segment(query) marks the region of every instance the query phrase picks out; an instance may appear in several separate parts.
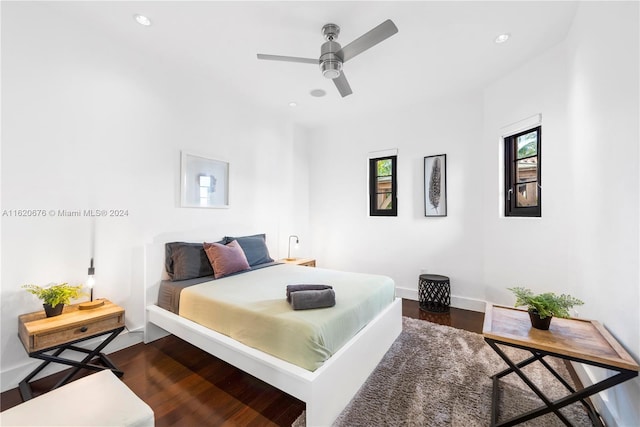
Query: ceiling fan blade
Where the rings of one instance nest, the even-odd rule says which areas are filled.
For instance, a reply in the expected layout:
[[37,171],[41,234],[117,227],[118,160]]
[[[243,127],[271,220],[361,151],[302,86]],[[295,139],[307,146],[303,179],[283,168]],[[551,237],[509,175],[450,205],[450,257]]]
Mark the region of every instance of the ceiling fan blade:
[[391,20],[387,20],[382,23],[368,32],[364,34],[347,45],[337,52],[336,55],[342,58],[343,62],[345,62],[368,49],[383,41],[398,32],[398,29]]
[[345,97],[353,93],[344,73],[342,70],[338,78],[333,79],[333,81],[338,90],[342,97]]
[[284,61],[291,62],[308,63],[318,65],[319,63],[319,59],[304,58],[298,57],[282,56],[276,55],[256,54],[258,59],[267,60]]

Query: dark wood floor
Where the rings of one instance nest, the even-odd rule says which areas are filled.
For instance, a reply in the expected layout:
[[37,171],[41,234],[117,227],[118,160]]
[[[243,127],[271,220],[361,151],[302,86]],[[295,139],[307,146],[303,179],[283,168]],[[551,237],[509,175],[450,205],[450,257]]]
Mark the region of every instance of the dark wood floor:
[[[125,374],[121,380],[154,410],[156,426],[277,426],[289,426],[304,411],[304,403],[235,368],[228,364],[173,336],[169,336],[146,345],[138,344],[111,354],[110,358]],[[416,301],[403,300],[403,315],[481,333],[484,314],[452,308],[449,313],[437,314],[420,311]],[[0,394],[0,410],[5,410],[22,402],[18,388]],[[57,373],[32,383],[33,392],[37,394],[51,387],[64,373]]]

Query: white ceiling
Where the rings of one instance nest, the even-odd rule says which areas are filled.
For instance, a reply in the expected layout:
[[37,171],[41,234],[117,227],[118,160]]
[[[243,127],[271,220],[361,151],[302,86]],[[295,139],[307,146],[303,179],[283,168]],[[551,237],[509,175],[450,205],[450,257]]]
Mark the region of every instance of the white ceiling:
[[[212,2],[214,1],[150,2],[63,2],[49,5],[76,19],[81,19],[90,27],[166,61],[175,61],[190,69],[210,75],[211,81],[229,88],[239,99],[268,109],[286,112],[302,123],[319,123],[340,116],[405,108],[427,101],[436,102],[443,97],[481,88],[563,40],[568,32],[577,8],[577,2],[538,1],[404,2],[337,1],[315,2]],[[392,19],[399,30],[397,34],[346,63],[344,69],[354,94],[341,99],[332,82],[324,78],[316,65],[256,60],[256,53],[318,58],[322,42],[321,27],[330,22],[338,24],[342,29],[338,40],[343,46],[387,19]],[[135,13],[147,15],[152,21],[152,27],[142,27],[132,19]],[[503,45],[494,44],[494,37],[505,32],[511,33],[511,39]],[[323,89],[328,93],[323,99],[309,96],[311,89]],[[288,106],[290,101],[298,102],[295,109]]]

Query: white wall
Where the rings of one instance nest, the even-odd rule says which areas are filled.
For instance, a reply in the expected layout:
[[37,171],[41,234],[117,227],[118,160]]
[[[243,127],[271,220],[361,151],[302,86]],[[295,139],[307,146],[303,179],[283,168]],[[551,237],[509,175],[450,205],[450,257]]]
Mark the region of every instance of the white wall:
[[[310,221],[313,238],[313,253],[320,265],[332,268],[386,274],[393,278],[402,295],[417,298],[418,275],[425,271],[450,276],[453,295],[472,299],[484,299],[484,290],[481,284],[481,220],[482,206],[479,157],[481,153],[482,99],[480,92],[459,98],[444,100],[436,105],[418,105],[352,120],[334,123],[328,128],[313,133],[310,142]],[[370,217],[368,209],[368,152],[398,148],[398,217]],[[447,217],[424,217],[423,157],[447,153]]]
[[[2,217],[1,327],[2,391],[16,386],[28,367],[29,360],[17,337],[17,315],[41,309],[40,302],[20,288],[21,284],[59,282],[84,283],[91,254],[91,232],[95,226],[96,297],[106,297],[126,308],[126,327],[134,329],[143,326],[142,250],[154,237],[170,231],[206,230],[201,239],[217,239],[225,235],[266,232],[272,256],[279,257],[286,255],[286,240],[293,223],[300,234],[307,231],[307,206],[299,186],[306,186],[305,149],[298,141],[305,131],[291,126],[286,119],[257,110],[225,92],[224,83],[215,82],[215,76],[203,76],[133,50],[122,43],[106,39],[40,4],[2,4],[2,210],[21,209],[67,210],[100,209],[127,209],[128,216],[119,218],[57,217]],[[179,208],[180,149],[192,151],[230,162],[230,209]]]
[[[581,5],[567,41],[528,63],[519,70],[499,80],[485,90],[485,168],[484,253],[484,283],[489,301],[511,304],[513,297],[504,289],[515,284],[529,286],[535,291],[551,291],[571,294],[585,300],[585,305],[578,308],[580,317],[600,320],[638,361],[640,352],[638,220],[640,216],[638,190],[639,93],[638,70],[638,4],[588,2]],[[498,145],[501,127],[538,113],[542,113],[542,219],[502,218],[500,212]],[[633,426],[640,417],[640,380],[635,379],[603,393],[598,402],[609,425]],[[604,377],[605,373],[594,368],[585,368],[582,377],[587,384]],[[515,251],[512,245],[517,238],[522,245]]]
[[[569,75],[568,94],[572,193],[573,215],[570,229],[569,282],[582,290],[584,299],[589,302],[582,311],[583,317],[599,319],[636,359],[640,360],[640,256],[639,245],[640,209],[638,160],[640,140],[640,63],[639,4],[635,2],[622,3],[586,3],[579,8],[569,40]],[[622,426],[636,425],[640,419],[640,379],[636,378],[601,394],[603,400],[607,402],[606,420]],[[603,379],[606,373],[594,368],[585,368],[586,380]]]

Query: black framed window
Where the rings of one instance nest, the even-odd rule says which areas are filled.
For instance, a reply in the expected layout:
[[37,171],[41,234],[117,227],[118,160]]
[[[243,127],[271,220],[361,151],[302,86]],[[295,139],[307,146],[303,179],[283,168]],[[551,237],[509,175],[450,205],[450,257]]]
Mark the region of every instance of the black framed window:
[[396,176],[397,164],[397,156],[386,156],[388,157],[373,158],[369,160],[369,170],[370,176],[369,181],[370,203],[370,216],[397,216],[397,180]]
[[532,217],[541,217],[541,197],[542,193],[541,176],[541,127],[539,126],[508,137],[504,138],[505,156],[505,216]]

